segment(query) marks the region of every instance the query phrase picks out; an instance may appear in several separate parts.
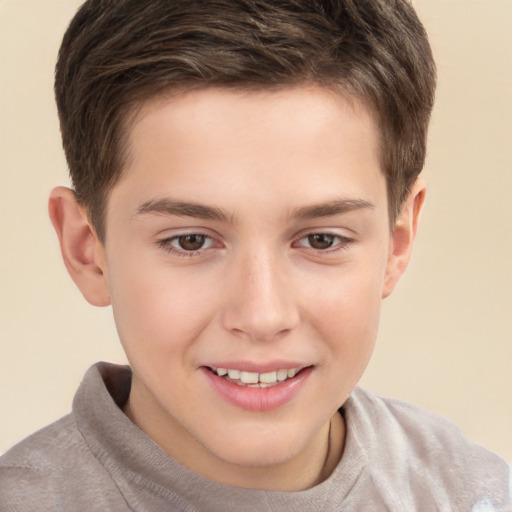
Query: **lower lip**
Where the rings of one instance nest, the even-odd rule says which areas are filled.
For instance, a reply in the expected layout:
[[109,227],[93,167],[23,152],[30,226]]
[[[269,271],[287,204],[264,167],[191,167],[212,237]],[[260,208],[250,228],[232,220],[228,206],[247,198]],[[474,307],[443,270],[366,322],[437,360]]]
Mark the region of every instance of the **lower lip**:
[[270,387],[263,388],[243,386],[227,380],[215,374],[207,368],[202,368],[203,372],[219,394],[234,406],[252,412],[262,412],[274,410],[282,406],[291,401],[303,386],[314,368],[312,367],[307,367],[294,377]]

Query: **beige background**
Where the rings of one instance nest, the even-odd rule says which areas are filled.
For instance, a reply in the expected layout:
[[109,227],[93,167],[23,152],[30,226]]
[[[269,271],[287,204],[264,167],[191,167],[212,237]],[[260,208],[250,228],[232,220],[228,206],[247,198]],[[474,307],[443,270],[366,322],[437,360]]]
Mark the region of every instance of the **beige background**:
[[[512,0],[415,0],[415,4],[429,32],[439,68],[439,87],[436,111],[433,118],[426,175],[431,186],[412,265],[394,295],[385,302],[381,332],[375,356],[362,383],[379,393],[409,400],[455,421],[470,438],[495,450],[512,461],[512,243]],[[53,185],[67,183],[66,167],[61,149],[52,91],[53,66],[61,36],[79,1],[75,0],[0,0],[0,453],[11,444],[69,410],[71,399],[85,369],[98,359],[124,361],[109,309],[94,309],[84,301],[65,272],[46,212],[47,194]]]

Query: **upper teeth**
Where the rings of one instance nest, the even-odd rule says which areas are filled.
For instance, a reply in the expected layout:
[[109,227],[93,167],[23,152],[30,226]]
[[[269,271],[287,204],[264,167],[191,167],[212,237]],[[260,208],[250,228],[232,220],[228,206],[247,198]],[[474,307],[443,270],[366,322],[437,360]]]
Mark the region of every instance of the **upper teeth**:
[[257,385],[259,384],[270,385],[285,381],[286,379],[294,377],[298,372],[300,368],[283,369],[262,373],[242,371],[234,369],[216,368],[214,371],[220,376],[227,376],[232,380],[237,380],[244,384],[250,384]]

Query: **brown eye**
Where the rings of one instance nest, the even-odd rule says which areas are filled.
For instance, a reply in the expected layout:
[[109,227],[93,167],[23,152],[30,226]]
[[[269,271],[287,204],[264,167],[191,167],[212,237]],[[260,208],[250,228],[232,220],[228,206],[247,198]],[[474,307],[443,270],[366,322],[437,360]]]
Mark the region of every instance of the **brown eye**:
[[307,237],[309,245],[311,248],[319,250],[324,250],[329,248],[333,246],[335,240],[335,236],[328,234],[319,233],[315,234],[311,234]]
[[176,239],[180,248],[186,251],[196,251],[201,249],[204,245],[207,237],[203,235],[195,234],[186,235],[180,236]]
[[167,252],[177,256],[186,257],[184,256],[193,257],[199,256],[209,249],[217,247],[218,248],[222,246],[208,235],[199,233],[190,233],[170,237],[160,240],[157,243],[160,248]]

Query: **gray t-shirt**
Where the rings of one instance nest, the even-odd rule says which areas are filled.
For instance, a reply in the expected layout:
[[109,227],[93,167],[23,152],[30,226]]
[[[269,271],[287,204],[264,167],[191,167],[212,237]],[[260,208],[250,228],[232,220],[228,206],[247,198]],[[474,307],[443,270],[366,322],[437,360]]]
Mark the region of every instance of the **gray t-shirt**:
[[81,512],[136,511],[279,512],[379,511],[408,512],[512,512],[510,467],[496,455],[466,440],[457,428],[445,420],[403,402],[380,398],[358,387],[340,411],[345,416],[347,430],[344,454],[333,474],[325,481],[310,489],[298,492],[254,490],[228,486],[209,480],[181,466],[155,444],[125,416],[121,409],[128,397],[132,374],[128,367],[99,363],[87,372],[74,400],[72,413],[24,440],[0,458],[0,511],[64,511]]

